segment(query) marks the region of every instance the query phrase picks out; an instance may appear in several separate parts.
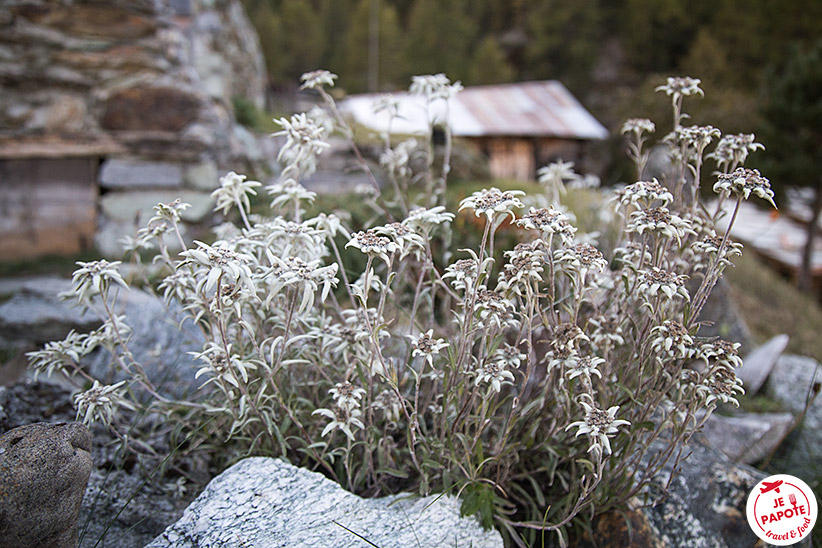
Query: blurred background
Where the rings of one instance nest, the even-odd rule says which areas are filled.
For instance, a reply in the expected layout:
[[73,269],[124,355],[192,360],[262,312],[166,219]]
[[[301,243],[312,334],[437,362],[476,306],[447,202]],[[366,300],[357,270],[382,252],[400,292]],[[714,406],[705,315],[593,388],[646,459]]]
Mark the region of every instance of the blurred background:
[[[760,169],[777,191],[778,212],[750,209],[734,235],[752,249],[757,267],[736,269],[753,289],[749,315],[754,324],[761,317],[763,337],[796,322],[815,331],[822,323],[794,320],[797,309],[816,314],[822,276],[822,250],[817,236],[821,203],[818,164],[822,140],[822,4],[816,0],[611,0],[472,0],[78,0],[1,0],[0,5],[0,275],[9,276],[71,271],[77,259],[122,256],[122,237],[133,234],[151,215],[154,204],[179,198],[193,205],[185,214],[186,238],[206,237],[215,220],[210,195],[222,175],[231,169],[265,181],[276,175],[278,141],[269,135],[280,128],[271,120],[310,108],[319,101],[316,93],[299,90],[299,76],[321,67],[340,75],[333,96],[354,115],[359,94],[407,90],[412,75],[441,73],[466,86],[452,120],[456,141],[453,180],[466,193],[474,186],[505,185],[534,179],[536,170],[552,160],[574,161],[579,172],[596,175],[604,187],[633,182],[620,125],[630,117],[653,119],[660,140],[671,126],[670,101],[654,88],[676,74],[699,78],[706,97],[687,99],[688,124],[713,125],[728,133],[753,133],[766,148],[753,154],[746,165]],[[310,188],[331,193],[346,193],[358,182],[346,144],[334,143]],[[786,298],[760,289],[782,283],[802,289],[788,320],[772,318]],[[366,154],[375,139],[366,116],[351,119]],[[768,279],[758,279],[761,264],[769,266]]]

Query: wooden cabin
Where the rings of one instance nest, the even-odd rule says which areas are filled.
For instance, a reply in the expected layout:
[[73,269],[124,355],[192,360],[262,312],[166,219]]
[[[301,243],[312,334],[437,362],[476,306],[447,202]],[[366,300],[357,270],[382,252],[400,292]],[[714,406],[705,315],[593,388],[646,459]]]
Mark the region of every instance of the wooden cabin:
[[590,114],[572,94],[559,81],[549,80],[495,85],[468,87],[458,93],[450,101],[436,100],[429,107],[423,97],[403,93],[393,94],[399,102],[399,116],[391,119],[386,112],[374,113],[373,104],[380,94],[368,94],[351,96],[342,102],[341,110],[356,123],[379,132],[389,131],[398,134],[427,135],[429,129],[427,115],[434,124],[448,124],[454,137],[486,156],[492,177],[521,180],[534,180],[537,169],[556,160],[580,161],[586,141],[607,139],[608,130]]

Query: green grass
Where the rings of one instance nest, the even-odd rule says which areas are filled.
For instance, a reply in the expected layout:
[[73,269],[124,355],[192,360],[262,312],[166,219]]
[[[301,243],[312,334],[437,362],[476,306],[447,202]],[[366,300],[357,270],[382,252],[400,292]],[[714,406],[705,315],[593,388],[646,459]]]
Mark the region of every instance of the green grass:
[[799,291],[793,285],[771,269],[750,250],[746,250],[735,262],[736,266],[725,271],[725,276],[730,284],[732,297],[757,342],[762,343],[776,335],[784,333],[790,337],[786,352],[812,357],[822,362],[822,339],[819,335],[819,331],[822,326],[822,308],[814,296]]

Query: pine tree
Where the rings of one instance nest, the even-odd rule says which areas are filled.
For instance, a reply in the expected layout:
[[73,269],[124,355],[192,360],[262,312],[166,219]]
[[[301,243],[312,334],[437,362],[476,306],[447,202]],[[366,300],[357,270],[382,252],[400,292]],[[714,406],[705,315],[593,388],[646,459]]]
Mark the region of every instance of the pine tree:
[[515,73],[514,69],[508,62],[503,51],[495,38],[491,36],[487,36],[480,44],[476,50],[470,64],[469,77],[466,83],[472,85],[505,83],[513,81]]
[[822,118],[822,41],[818,41],[812,48],[804,51],[794,47],[785,61],[771,69],[766,80],[768,84],[767,101],[763,109],[765,121],[762,134],[767,156],[770,160],[768,168],[772,183],[777,187],[793,186],[813,189],[812,213],[807,228],[807,234],[798,283],[801,289],[809,289],[811,280],[811,257],[822,205]]

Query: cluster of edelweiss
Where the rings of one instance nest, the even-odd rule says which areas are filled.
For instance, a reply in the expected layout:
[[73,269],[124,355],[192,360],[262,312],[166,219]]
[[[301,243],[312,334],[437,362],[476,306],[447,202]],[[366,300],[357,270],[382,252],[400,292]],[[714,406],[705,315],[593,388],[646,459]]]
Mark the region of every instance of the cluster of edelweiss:
[[[673,78],[659,88],[672,98],[675,128],[664,140],[676,167],[659,180],[644,180],[652,122],[634,118],[623,125],[639,181],[614,191],[608,230],[617,234],[617,246],[597,249],[597,235],[576,231],[573,214],[560,204],[567,185],[591,186],[562,161],[538,172],[545,194],[530,198],[515,190],[483,189],[463,199],[458,210],[474,214],[483,228],[479,247],[450,252],[454,214],[446,211],[438,188],[448,175],[448,153],[438,171],[431,148],[408,140],[393,147],[388,135],[381,163],[388,185],[370,190],[372,203],[382,208],[385,223],[349,233],[343,213],[305,217],[315,196],[299,183],[313,171],[332,130],[351,135],[327,90],[337,76],[321,70],[303,76],[304,88],[316,89],[328,107],[282,120],[281,176],[268,190],[272,216],[252,215],[250,199],[263,184],[229,172],[213,194],[218,212],[238,210],[241,226],[228,222],[215,228],[216,240],[189,247],[179,233],[182,203],[158,204],[154,218],[126,246],[132,253],[155,248],[162,278],[158,288],[168,301],[180,303],[206,336],[196,377],[204,379],[197,402],[175,402],[162,395],[130,353],[127,319],[113,314],[114,286],[127,287],[116,262],[81,263],[74,277],[75,295],[83,305],[100,311],[106,323],[90,335],[74,334],[30,355],[37,371],[62,371],[84,388],[76,397],[78,416],[123,431],[121,413],[144,405],[140,391],[154,396],[150,406],[197,428],[195,419],[245,450],[277,455],[323,470],[350,489],[367,495],[414,487],[423,493],[457,486],[467,501],[492,505],[497,525],[510,529],[561,529],[586,508],[619,505],[638,493],[703,422],[718,403],[732,403],[743,390],[734,372],[741,364],[735,343],[697,337],[699,314],[720,274],[742,247],[713,229],[727,199],[739,203],[754,194],[773,203],[769,183],[757,171],[741,167],[749,152],[761,147],[751,135],[722,136],[710,154],[704,154],[720,131],[711,127],[683,127],[682,98],[702,93],[697,79]],[[124,380],[104,387],[81,368],[82,357],[99,346],[106,347]],[[433,101],[448,101],[461,87],[438,75],[415,77],[411,91]],[[712,213],[699,199],[704,159],[715,160],[717,204]],[[498,256],[494,250],[500,232],[521,242]],[[413,173],[408,160],[415,152],[428,158],[427,173]],[[398,117],[398,102],[386,96],[375,107]],[[426,207],[407,205],[414,198]]]

